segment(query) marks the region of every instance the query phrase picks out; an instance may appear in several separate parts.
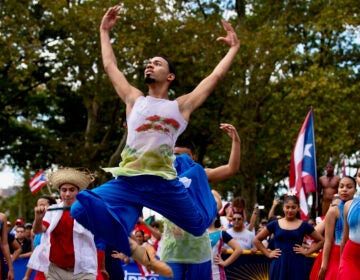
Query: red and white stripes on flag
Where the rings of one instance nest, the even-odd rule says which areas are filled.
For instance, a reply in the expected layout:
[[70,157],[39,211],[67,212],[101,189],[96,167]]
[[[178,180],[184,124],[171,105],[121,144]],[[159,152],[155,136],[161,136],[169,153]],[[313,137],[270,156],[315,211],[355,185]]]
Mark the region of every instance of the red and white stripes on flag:
[[32,194],[36,194],[41,188],[47,184],[47,183],[44,172],[41,169],[29,182],[29,186],[32,193]]
[[317,188],[316,160],[313,115],[312,108],[308,113],[306,118],[298,135],[293,151],[290,166],[289,186],[290,190],[295,191],[300,203],[300,213],[303,220],[307,219],[309,210],[307,203],[307,194],[311,192],[316,192]]
[[143,265],[136,261],[136,263],[138,267],[142,277],[147,278],[149,276],[154,275],[154,272],[151,270],[147,268],[145,268],[147,267]]

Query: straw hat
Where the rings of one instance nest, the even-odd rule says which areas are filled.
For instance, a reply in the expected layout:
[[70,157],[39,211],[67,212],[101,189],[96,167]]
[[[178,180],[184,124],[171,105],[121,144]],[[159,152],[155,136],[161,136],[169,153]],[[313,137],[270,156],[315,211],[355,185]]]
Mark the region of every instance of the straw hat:
[[88,171],[80,170],[72,168],[66,167],[67,168],[62,168],[55,171],[51,173],[48,177],[48,181],[51,186],[55,189],[59,189],[62,185],[67,183],[79,187],[80,190],[86,189],[94,180],[94,176]]

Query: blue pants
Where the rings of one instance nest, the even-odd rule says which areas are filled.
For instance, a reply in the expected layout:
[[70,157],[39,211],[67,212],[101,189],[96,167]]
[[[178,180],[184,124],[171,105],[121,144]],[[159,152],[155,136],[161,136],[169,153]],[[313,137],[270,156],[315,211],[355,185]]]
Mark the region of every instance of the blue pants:
[[201,193],[199,193],[200,188],[186,188],[178,179],[172,180],[166,180],[158,176],[144,175],[131,177],[121,176],[94,189],[81,191],[77,196],[77,201],[71,206],[71,216],[95,235],[117,250],[129,256],[132,254],[129,245],[128,238],[141,213],[143,206],[150,208],[167,218],[186,231],[196,236],[202,235],[213,221],[216,215],[216,203],[209,187],[205,171],[202,166],[194,162],[187,156],[177,158],[177,170],[182,171],[181,177],[191,178],[191,184],[197,184],[201,186]]
[[167,263],[171,268],[173,272],[174,276],[173,278],[164,277],[164,276],[159,275],[159,280],[165,280],[169,279],[176,280],[190,280],[194,279],[201,280],[212,280],[211,260],[206,262],[198,264],[191,264],[181,263],[167,262]]

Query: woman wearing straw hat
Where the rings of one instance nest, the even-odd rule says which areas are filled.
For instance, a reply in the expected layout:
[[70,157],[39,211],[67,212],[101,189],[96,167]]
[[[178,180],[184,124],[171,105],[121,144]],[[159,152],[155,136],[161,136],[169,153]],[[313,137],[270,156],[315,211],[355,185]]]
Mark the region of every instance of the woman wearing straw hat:
[[75,221],[70,215],[70,207],[76,200],[76,195],[82,190],[86,189],[93,180],[93,176],[87,172],[71,168],[62,168],[50,174],[48,180],[49,184],[60,193],[61,203],[53,205],[47,208],[43,205],[35,206],[35,219],[33,225],[33,230],[35,234],[44,233],[41,242],[35,249],[28,263],[28,267],[45,272],[47,279],[96,279],[97,269],[97,253],[92,233]]

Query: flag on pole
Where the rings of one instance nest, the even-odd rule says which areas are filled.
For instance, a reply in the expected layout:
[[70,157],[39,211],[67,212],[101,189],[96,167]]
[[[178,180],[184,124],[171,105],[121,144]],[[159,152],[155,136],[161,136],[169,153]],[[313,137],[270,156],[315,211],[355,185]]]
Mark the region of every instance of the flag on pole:
[[41,169],[29,182],[30,189],[32,193],[32,194],[36,194],[41,188],[47,184],[47,183],[44,172]]
[[307,219],[309,211],[307,201],[307,194],[310,192],[316,192],[317,188],[316,161],[313,116],[313,111],[310,109],[299,133],[293,150],[290,166],[289,186],[290,190],[295,190],[300,203],[300,213],[302,219]]

